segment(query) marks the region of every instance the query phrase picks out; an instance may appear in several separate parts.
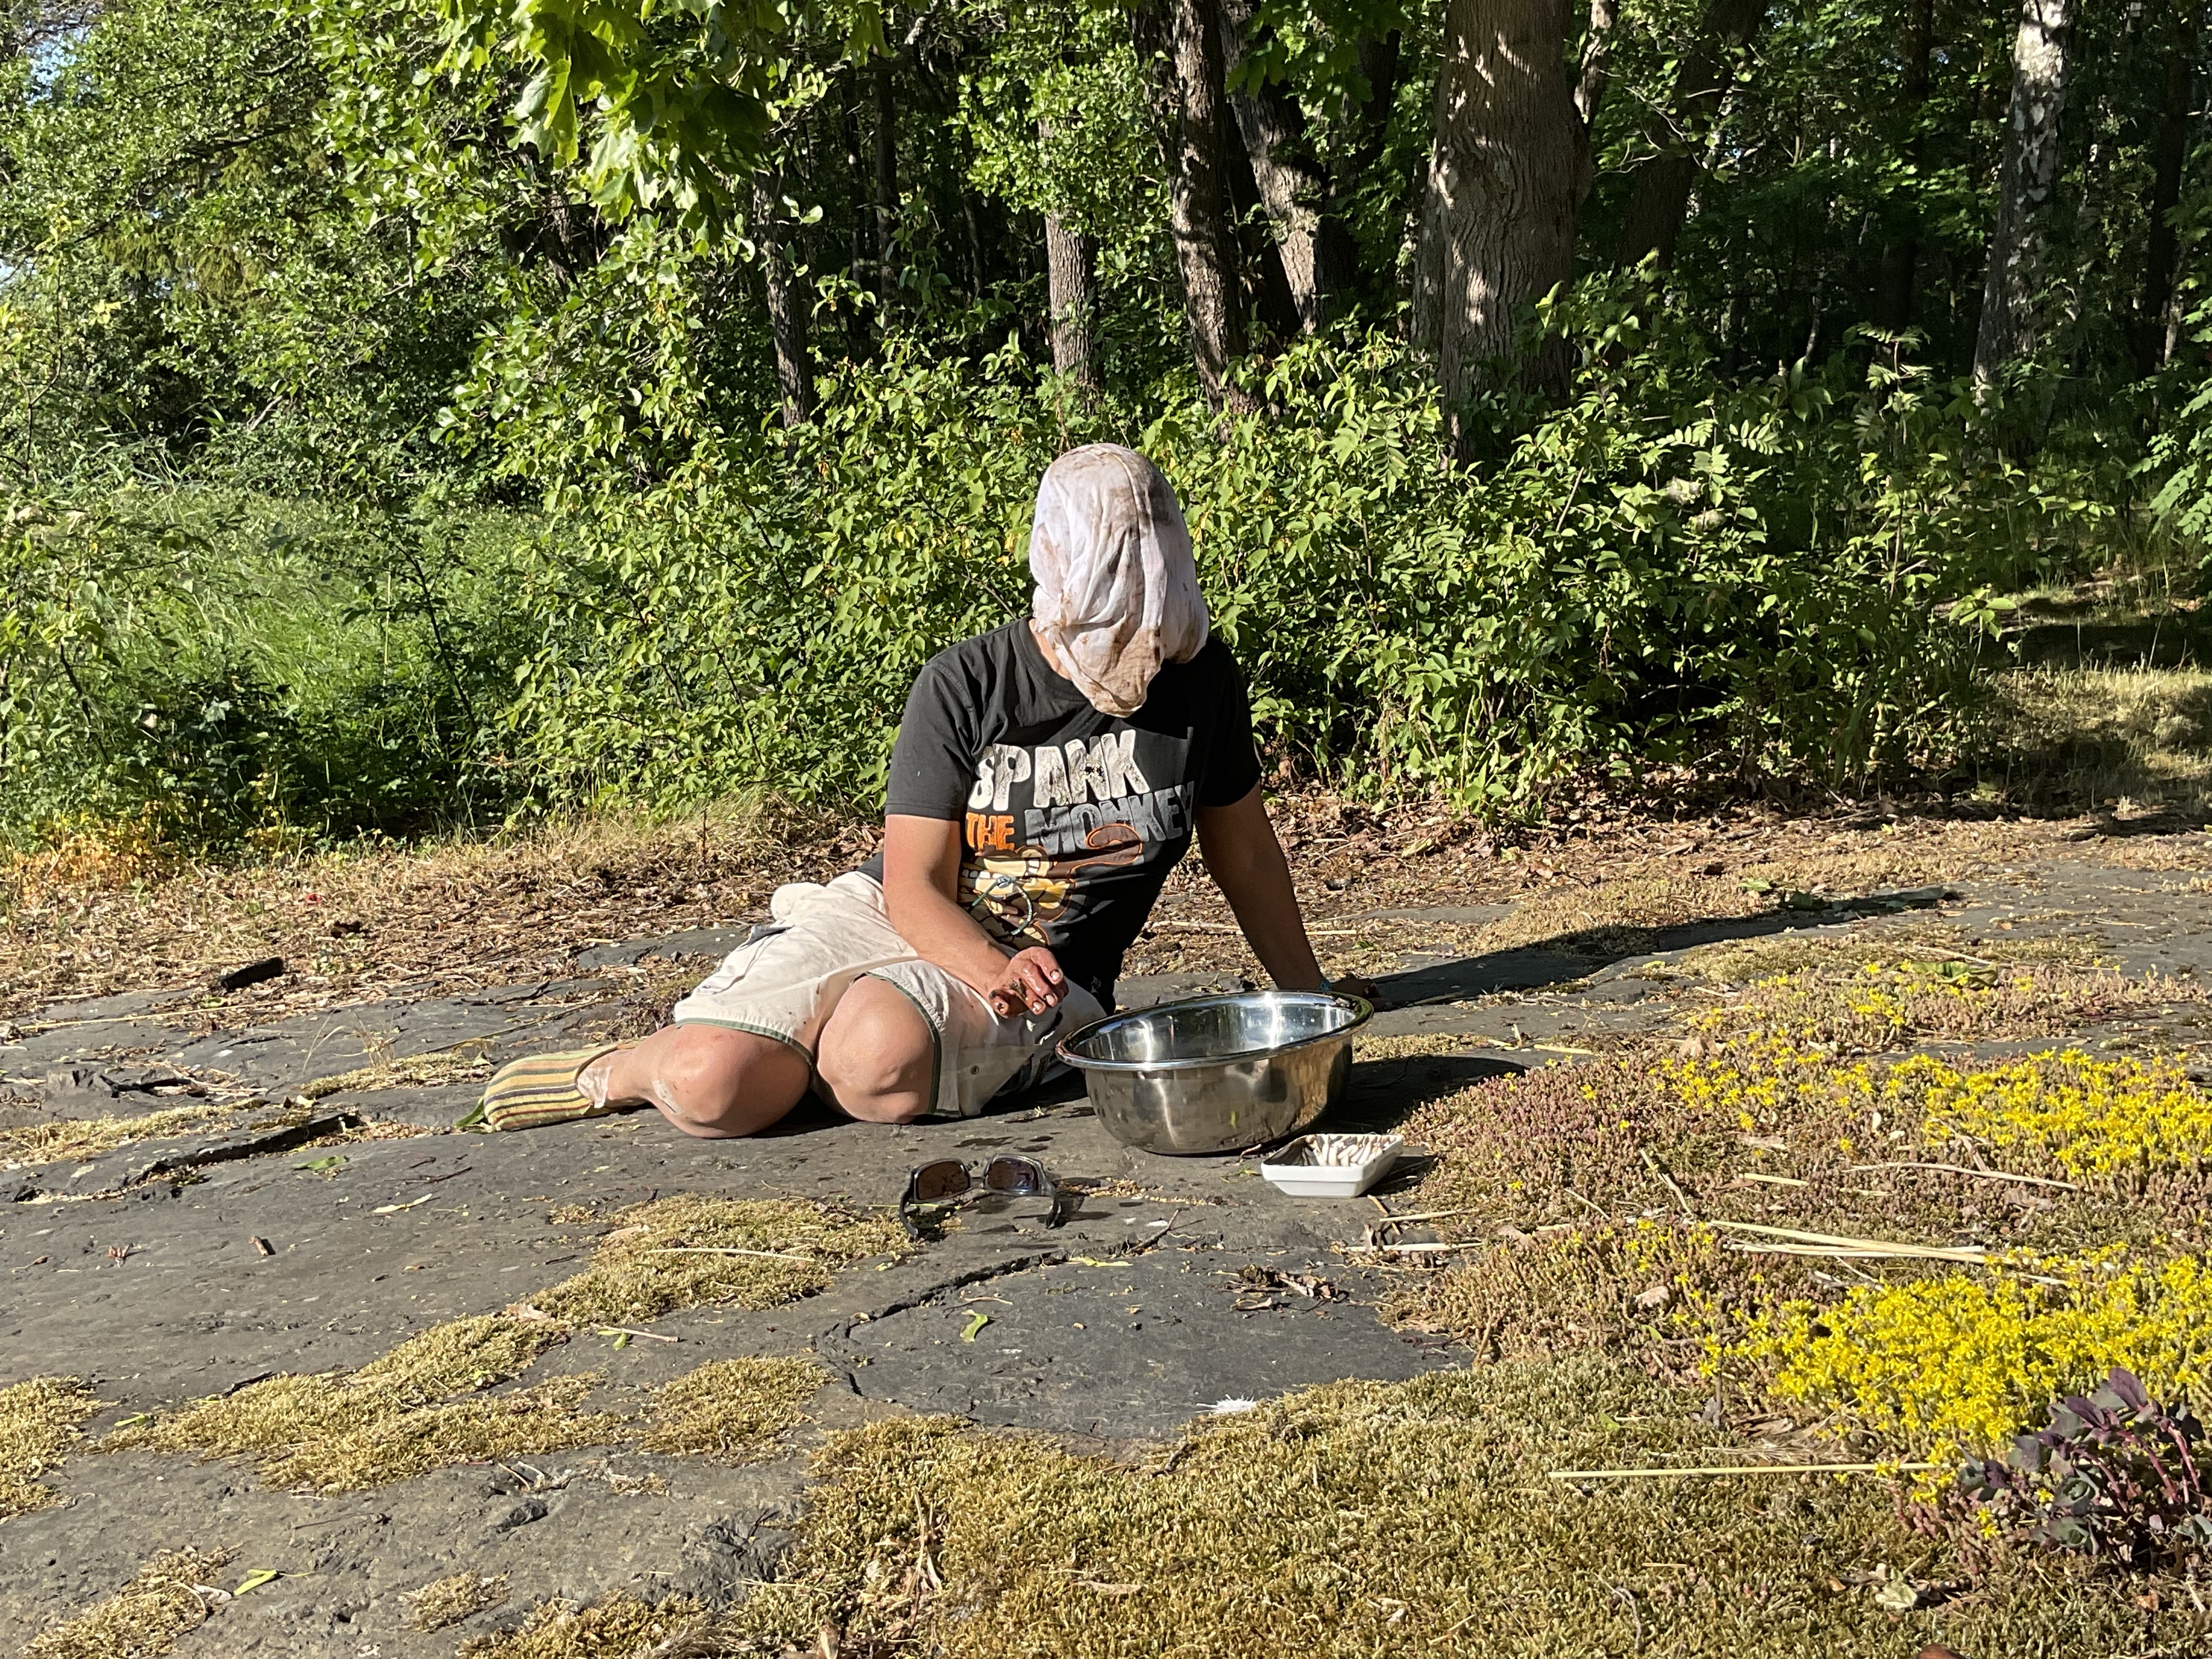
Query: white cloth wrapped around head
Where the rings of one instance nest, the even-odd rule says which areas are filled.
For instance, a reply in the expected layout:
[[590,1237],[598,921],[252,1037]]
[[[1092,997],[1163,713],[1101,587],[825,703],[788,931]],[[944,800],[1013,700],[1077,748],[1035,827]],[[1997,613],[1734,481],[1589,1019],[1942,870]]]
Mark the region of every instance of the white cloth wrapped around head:
[[1032,612],[1036,632],[1054,648],[1058,665],[1094,707],[1109,715],[1127,716],[1140,708],[1163,662],[1190,660],[1208,640],[1209,617],[1197,580],[1188,528],[1173,489],[1158,467],[1137,452],[1113,444],[1093,444],[1064,453],[1049,466],[1040,485],[1029,556],[1036,586]]

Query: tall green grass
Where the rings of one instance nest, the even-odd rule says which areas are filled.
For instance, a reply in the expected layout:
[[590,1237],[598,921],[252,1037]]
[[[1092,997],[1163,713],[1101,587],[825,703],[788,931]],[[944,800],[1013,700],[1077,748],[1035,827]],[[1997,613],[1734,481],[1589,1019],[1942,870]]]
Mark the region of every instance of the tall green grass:
[[500,818],[511,790],[491,742],[511,691],[511,661],[526,631],[509,602],[514,564],[532,524],[495,514],[403,516],[214,489],[127,488],[70,501],[15,498],[0,571],[0,838],[24,845],[70,828],[140,819],[159,839],[198,851],[244,842],[270,847]]

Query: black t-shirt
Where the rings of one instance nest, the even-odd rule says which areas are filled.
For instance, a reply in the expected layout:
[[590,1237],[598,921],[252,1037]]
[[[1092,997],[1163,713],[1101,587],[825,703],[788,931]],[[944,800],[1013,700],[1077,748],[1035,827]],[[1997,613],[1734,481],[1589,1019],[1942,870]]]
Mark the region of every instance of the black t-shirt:
[[[1024,619],[947,648],[924,666],[910,694],[891,757],[885,813],[963,822],[959,900],[993,937],[1013,949],[1042,944],[1053,950],[1065,972],[1112,1006],[1112,982],[1170,872],[1190,845],[1195,808],[1233,805],[1260,779],[1245,683],[1227,647],[1213,638],[1188,663],[1163,665],[1138,712],[1125,719],[1103,714],[1048,666]],[[881,879],[881,854],[861,867]]]

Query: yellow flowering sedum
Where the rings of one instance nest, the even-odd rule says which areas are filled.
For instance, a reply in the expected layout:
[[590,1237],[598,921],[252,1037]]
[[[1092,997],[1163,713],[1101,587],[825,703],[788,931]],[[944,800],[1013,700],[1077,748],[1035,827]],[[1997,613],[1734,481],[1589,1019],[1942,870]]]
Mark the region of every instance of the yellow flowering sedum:
[[1717,1345],[1717,1358],[1749,1359],[1765,1368],[1774,1393],[1840,1413],[1896,1449],[1941,1462],[2000,1448],[2041,1418],[2052,1398],[2095,1387],[2116,1364],[2132,1370],[2154,1395],[2203,1404],[2212,1352],[2212,1271],[2203,1256],[2182,1256],[2155,1263],[2127,1261],[2112,1251],[2075,1261],[2016,1261],[2009,1272],[1950,1274],[1907,1284],[1857,1288],[1836,1309],[1793,1303],[1751,1321],[1735,1341]]
[[1960,1134],[2000,1150],[2025,1147],[2045,1153],[2076,1177],[2098,1178],[2160,1170],[2198,1168],[2212,1149],[2212,1103],[2174,1061],[2098,1060],[2071,1048],[1964,1073],[1925,1055],[1906,1060],[1893,1071],[1886,1093],[1922,1111],[1927,1142],[1939,1146]]
[[1864,1114],[1870,1128],[1913,1130],[1921,1144],[1941,1150],[1961,1138],[1996,1152],[2032,1152],[2075,1179],[2100,1181],[2203,1168],[2212,1160],[2212,1097],[2196,1086],[2175,1060],[2096,1060],[2079,1049],[2045,1052],[1979,1068],[1962,1069],[1922,1054],[1884,1070],[1863,1060],[1846,1062],[1798,1035],[1754,1030],[1717,1042],[1704,1054],[1662,1060],[1651,1070],[1652,1081],[1674,1103],[1748,1133],[1790,1127],[1807,1115]]

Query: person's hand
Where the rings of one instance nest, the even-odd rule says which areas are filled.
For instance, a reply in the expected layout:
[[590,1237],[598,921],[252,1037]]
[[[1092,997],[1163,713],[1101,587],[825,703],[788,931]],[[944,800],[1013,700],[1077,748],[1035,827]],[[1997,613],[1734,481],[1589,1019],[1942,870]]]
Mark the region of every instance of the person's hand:
[[1060,1004],[1066,994],[1066,981],[1051,950],[1035,945],[1018,951],[1008,959],[999,978],[985,989],[986,999],[1000,1018],[1013,1017],[1022,1013],[1041,1014]]
[[1378,988],[1373,981],[1360,975],[1346,974],[1337,977],[1329,982],[1333,990],[1360,998],[1372,1003],[1379,1000]]

